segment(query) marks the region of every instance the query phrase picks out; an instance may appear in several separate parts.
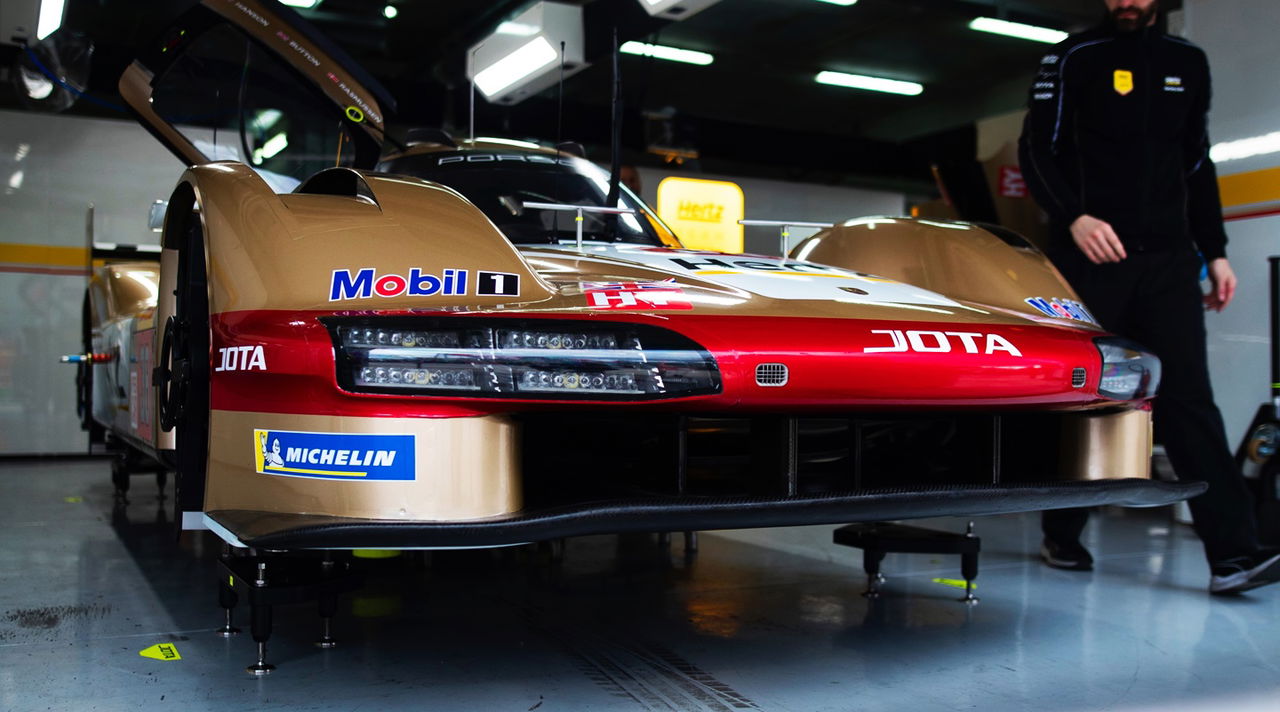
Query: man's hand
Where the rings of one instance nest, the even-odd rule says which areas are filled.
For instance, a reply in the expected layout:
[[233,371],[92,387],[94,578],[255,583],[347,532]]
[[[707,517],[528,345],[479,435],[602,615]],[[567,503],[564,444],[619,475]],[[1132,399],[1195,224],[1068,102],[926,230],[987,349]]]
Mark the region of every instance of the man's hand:
[[1087,258],[1097,265],[1106,262],[1118,262],[1128,257],[1123,246],[1110,224],[1086,214],[1079,216],[1071,225],[1070,229],[1074,242]]
[[1211,290],[1204,298],[1204,303],[1207,309],[1221,312],[1232,300],[1237,286],[1237,279],[1226,257],[1214,258],[1208,265],[1208,274],[1211,285]]

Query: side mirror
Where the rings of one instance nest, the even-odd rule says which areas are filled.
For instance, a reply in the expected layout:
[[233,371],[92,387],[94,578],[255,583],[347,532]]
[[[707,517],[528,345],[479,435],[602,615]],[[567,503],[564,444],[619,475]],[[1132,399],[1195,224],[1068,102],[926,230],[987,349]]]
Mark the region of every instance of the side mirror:
[[167,210],[168,202],[164,200],[156,200],[150,207],[148,218],[148,226],[152,232],[158,233],[162,231],[164,223],[164,218]]

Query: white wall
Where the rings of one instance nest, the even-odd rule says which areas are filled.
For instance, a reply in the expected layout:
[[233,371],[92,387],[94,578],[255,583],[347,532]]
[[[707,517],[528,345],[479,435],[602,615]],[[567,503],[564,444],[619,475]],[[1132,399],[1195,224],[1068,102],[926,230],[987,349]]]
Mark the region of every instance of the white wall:
[[[157,237],[147,229],[148,204],[157,199],[167,199],[183,166],[134,122],[0,111],[0,243],[84,248],[86,207],[94,202],[98,241],[153,244]],[[79,430],[74,401],[74,367],[57,363],[58,355],[79,352],[80,315],[85,279],[84,275],[55,275],[16,271],[29,266],[0,264],[0,455],[84,452],[86,436]]]
[[[1185,4],[1186,36],[1207,51],[1214,81],[1214,100],[1210,123],[1211,139],[1215,142],[1258,136],[1280,130],[1280,54],[1276,48],[1275,28],[1280,27],[1280,3],[1275,0],[1188,0]],[[1238,445],[1258,405],[1269,398],[1269,358],[1267,256],[1280,254],[1280,217],[1266,217],[1227,222],[1228,256],[1242,284],[1235,301],[1223,314],[1208,314],[1210,364],[1217,401],[1227,425],[1227,434],[1233,447]],[[1280,154],[1272,154],[1218,164],[1220,176],[1280,166]]]
[[[904,215],[906,197],[901,193],[750,178],[639,168],[642,185],[641,195],[648,204],[656,206],[657,187],[662,179],[672,175],[702,179],[734,181],[744,192],[746,218],[765,220],[795,220],[807,222],[841,222],[851,218],[875,215]],[[778,228],[747,226],[744,233],[745,252],[769,255],[778,255],[780,245]],[[818,230],[794,228],[790,231],[789,245],[794,246]]]

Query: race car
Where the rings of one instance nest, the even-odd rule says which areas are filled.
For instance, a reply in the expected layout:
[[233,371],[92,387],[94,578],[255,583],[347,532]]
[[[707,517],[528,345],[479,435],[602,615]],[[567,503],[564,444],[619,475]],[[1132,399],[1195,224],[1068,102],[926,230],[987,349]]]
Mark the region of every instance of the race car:
[[124,72],[120,93],[144,126],[188,166],[168,202],[154,315],[97,334],[155,347],[153,379],[140,378],[130,417],[100,421],[175,470],[181,523],[211,529],[233,546],[269,549],[488,547],[593,533],[682,531],[998,513],[1095,504],[1159,505],[1193,496],[1203,485],[1149,480],[1150,409],[1159,378],[1159,361],[1139,346],[1104,333],[1041,254],[1001,229],[900,218],[857,219],[822,232],[787,258],[686,250],[653,210],[570,147],[495,139],[456,140],[442,132],[416,132],[398,144],[384,132],[389,99],[368,77],[285,8],[253,0],[204,0]]

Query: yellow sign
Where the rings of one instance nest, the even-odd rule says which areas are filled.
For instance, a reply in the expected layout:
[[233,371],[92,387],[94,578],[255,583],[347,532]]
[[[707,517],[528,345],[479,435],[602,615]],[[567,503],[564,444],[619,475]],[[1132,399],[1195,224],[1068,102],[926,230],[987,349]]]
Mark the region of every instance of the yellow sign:
[[687,248],[736,253],[743,252],[743,227],[736,222],[745,217],[745,198],[741,187],[731,182],[668,176],[659,183],[657,191],[657,210],[660,216],[676,233],[682,244]]
[[1114,73],[1114,88],[1116,92],[1122,96],[1128,95],[1134,89],[1134,82],[1133,73],[1128,70],[1121,70],[1117,69]]
[[142,650],[138,654],[142,657],[165,661],[180,660],[181,658],[175,645],[171,643],[164,643],[151,646]]

